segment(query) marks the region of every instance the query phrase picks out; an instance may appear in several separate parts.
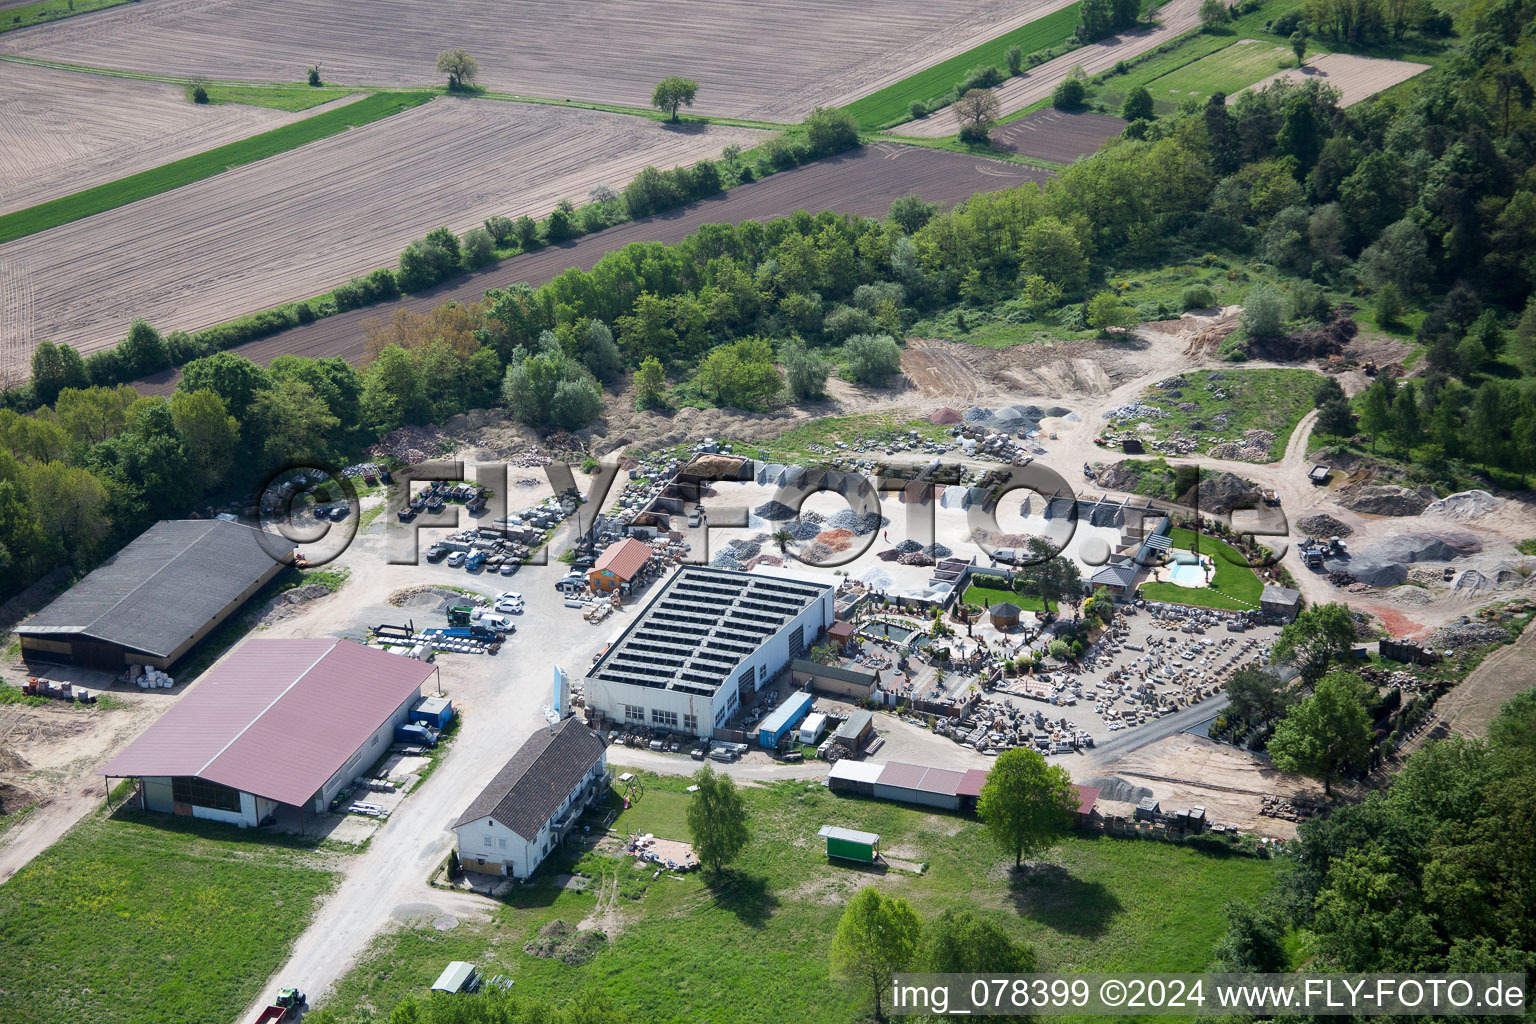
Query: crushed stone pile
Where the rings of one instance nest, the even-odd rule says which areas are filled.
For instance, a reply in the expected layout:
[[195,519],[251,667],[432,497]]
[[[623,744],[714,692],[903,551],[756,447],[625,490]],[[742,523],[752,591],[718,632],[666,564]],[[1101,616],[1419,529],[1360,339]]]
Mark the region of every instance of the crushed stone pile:
[[1297,519],[1297,527],[1310,536],[1325,538],[1335,536],[1346,538],[1352,534],[1352,528],[1336,518],[1327,514],[1315,514]]
[[920,551],[922,547],[917,541],[911,539],[907,539],[896,545],[896,550],[901,554],[905,554],[914,553]]
[[1168,413],[1164,409],[1146,404],[1139,401],[1135,401],[1110,408],[1103,413],[1103,418],[1112,420],[1129,419],[1158,419],[1167,417]]
[[739,561],[745,561],[754,557],[761,553],[762,543],[755,540],[736,539],[729,542],[726,549]]
[[719,553],[710,560],[710,566],[720,568],[740,571],[744,568],[740,561],[728,550]]
[[886,562],[896,561],[900,558],[901,552],[894,548],[888,548],[876,553],[876,557],[882,561],[888,561]]
[[770,500],[752,510],[752,514],[757,517],[771,522],[790,520],[796,518],[796,511],[775,500]]
[[1498,507],[1499,499],[1486,490],[1474,489],[1452,494],[1431,503],[1425,508],[1422,514],[1428,516],[1461,520],[1475,520]]
[[800,555],[801,559],[812,564],[817,564],[827,561],[834,553],[830,548],[818,542],[813,542],[801,550]]
[[858,535],[865,535],[876,531],[889,524],[889,520],[881,516],[878,512],[856,513],[849,509],[842,509],[828,518],[826,524],[830,528],[838,530],[849,530]]
[[1385,516],[1412,516],[1421,514],[1435,498],[1433,490],[1426,485],[1415,490],[1393,485],[1368,485],[1351,490],[1340,491],[1339,502],[1354,512]]
[[423,462],[451,451],[455,445],[453,439],[436,425],[404,426],[388,433],[367,450],[373,458],[399,460],[409,463]]
[[807,523],[819,526],[824,525],[826,521],[826,517],[820,513],[810,510],[804,510],[800,516],[800,520]]
[[821,530],[819,525],[803,519],[789,521],[782,528],[793,536],[795,540],[802,541],[814,538]]
[[1501,626],[1485,623],[1466,622],[1447,625],[1434,630],[1428,637],[1428,645],[1432,650],[1450,649],[1509,640],[1509,632]]
[[1359,551],[1359,556],[1407,562],[1441,562],[1480,552],[1482,548],[1481,542],[1472,534],[1460,531],[1438,531],[1438,532],[1408,534],[1387,538]]
[[1394,588],[1382,596],[1399,604],[1419,606],[1426,605],[1433,603],[1434,597],[1429,591],[1419,586],[1405,585]]
[[1100,789],[1100,798],[1130,803],[1138,803],[1142,800],[1155,795],[1151,789],[1133,784],[1122,778],[1115,776],[1108,777],[1096,777],[1085,780],[1083,785]]
[[935,543],[926,546],[922,549],[922,553],[926,554],[935,559],[942,559],[951,557],[953,553],[952,549],[942,544]]
[[844,529],[832,529],[819,534],[816,539],[817,544],[825,547],[832,552],[841,552],[849,550],[852,546],[852,541],[855,535],[852,531]]
[[1011,433],[1032,431],[1038,429],[1039,421],[1049,414],[1039,406],[1019,404],[993,409],[975,406],[966,409],[962,415],[963,421],[977,427]]
[[901,564],[915,566],[930,566],[934,564],[934,560],[930,557],[920,552],[899,555],[898,560]]
[[866,570],[856,578],[870,588],[880,590],[886,589],[892,585],[893,579],[889,572],[879,567],[873,567]]
[[[1257,485],[1230,472],[1223,472],[1202,481],[1198,484],[1200,509],[1223,514],[1238,508],[1256,507],[1259,498]],[[1187,494],[1179,497],[1187,504],[1191,495]]]

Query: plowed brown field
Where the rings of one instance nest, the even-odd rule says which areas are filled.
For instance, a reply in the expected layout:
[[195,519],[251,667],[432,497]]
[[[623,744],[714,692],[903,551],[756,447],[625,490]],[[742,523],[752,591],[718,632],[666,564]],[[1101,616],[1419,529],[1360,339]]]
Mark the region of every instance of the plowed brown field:
[[993,130],[991,136],[995,148],[1039,159],[1068,163],[1093,152],[1107,139],[1120,133],[1127,123],[1121,118],[1091,113],[1070,113],[1047,108]]
[[[1347,107],[1429,69],[1430,65],[1336,53],[1314,57],[1301,69],[1289,69],[1268,77],[1250,87],[1255,90],[1262,90],[1274,81],[1283,80],[1298,82],[1320,81],[1341,91],[1340,106]],[[1237,94],[1228,97],[1228,103],[1235,102]]]
[[776,120],[798,120],[814,106],[844,103],[1060,7],[1060,0],[883,0],[874,4],[841,0],[587,0],[579,5],[546,0],[281,0],[158,0],[6,34],[0,50],[94,66],[223,79],[297,80],[318,59],[328,81],[400,86],[440,80],[433,67],[438,51],[464,46],[479,59],[483,85],[529,95],[647,105],[655,82],[672,73],[699,81],[698,108],[704,112]]
[[[311,356],[342,356],[357,363],[364,356],[363,320],[389,316],[399,307],[422,313],[450,299],[465,302],[478,301],[486,290],[522,281],[540,285],[572,266],[588,270],[605,254],[637,241],[678,242],[705,223],[735,223],[783,216],[801,209],[883,216],[894,199],[913,192],[933,201],[953,204],[977,192],[992,191],[1047,178],[1050,173],[1016,164],[971,157],[949,151],[879,144],[737,187],[719,197],[660,215],[626,223],[569,243],[518,256],[436,289],[388,304],[343,313],[239,347],[234,350],[262,364],[285,352]],[[174,376],[163,374],[137,384],[145,393],[168,392]]]
[[439,224],[461,233],[492,213],[544,215],[564,196],[583,202],[590,187],[604,182],[620,188],[646,163],[669,167],[716,153],[729,141],[751,142],[759,133],[739,129],[671,130],[653,121],[576,109],[485,101],[440,99],[399,115],[188,186],[0,246],[0,260],[29,266],[34,289],[34,337],[72,343],[87,353],[116,343],[136,315],[163,329],[190,330],[325,290],[373,267],[393,264],[403,246]]
[[99,76],[0,62],[0,213],[10,212],[160,165],[310,116],[324,107],[296,113],[236,104],[200,105],[189,102],[180,86]]

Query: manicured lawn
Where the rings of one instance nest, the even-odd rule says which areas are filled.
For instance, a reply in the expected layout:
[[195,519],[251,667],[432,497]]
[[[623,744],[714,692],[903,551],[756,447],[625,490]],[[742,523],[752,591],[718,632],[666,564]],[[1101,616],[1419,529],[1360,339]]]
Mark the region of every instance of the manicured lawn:
[[45,0],[40,2],[0,10],[0,33],[116,6],[129,0]]
[[993,604],[1003,602],[1011,602],[1023,610],[1037,612],[1045,612],[1045,603],[1041,597],[1020,595],[1008,590],[984,586],[979,584],[971,584],[961,597],[962,603],[973,604],[989,607]]
[[1296,423],[1314,407],[1313,392],[1324,377],[1312,370],[1279,368],[1273,369],[1230,369],[1218,371],[1198,371],[1181,375],[1189,384],[1171,389],[1151,387],[1140,397],[1143,403],[1163,409],[1167,415],[1153,421],[1157,434],[1165,436],[1175,430],[1196,434],[1200,443],[1200,453],[1212,448],[1211,437],[1237,441],[1247,429],[1263,429],[1276,435],[1268,453],[1270,461],[1281,459]]
[[242,86],[218,84],[210,84],[205,87],[211,103],[231,103],[260,106],[287,111],[301,111],[349,95],[359,90],[343,87],[310,87],[304,84],[260,86]]
[[5,242],[112,209],[216,175],[231,167],[252,163],[386,117],[430,100],[436,94],[427,92],[407,93],[380,93],[325,113],[152,169],[0,217],[0,242]]
[[168,1021],[225,1024],[254,996],[283,959],[334,882],[334,874],[313,865],[314,854],[264,842],[261,836],[212,823],[119,811],[112,819],[98,813],[84,821],[0,888],[0,1020],[46,1024],[161,1024]]
[[[1234,44],[1152,81],[1146,86],[1155,101],[1165,101],[1175,106],[1192,96],[1204,99],[1217,92],[1232,94],[1294,64],[1294,53],[1288,47],[1265,40],[1246,40]],[[1309,51],[1308,56],[1317,56],[1317,51]]]
[[[1244,557],[1228,544],[1208,535],[1198,537],[1201,555],[1213,558],[1214,566],[1212,585],[1204,588],[1189,588],[1170,583],[1146,583],[1141,588],[1141,596],[1147,600],[1177,603],[1217,609],[1242,610],[1257,608],[1263,586],[1257,575],[1246,565]],[[1169,534],[1175,550],[1192,551],[1196,538],[1192,531],[1175,528]]]
[[[601,989],[637,1021],[774,1022],[812,1018],[832,1024],[861,1020],[868,1011],[866,994],[829,979],[827,953],[843,906],[858,889],[869,883],[908,900],[925,920],[952,906],[972,906],[1036,948],[1042,970],[1203,970],[1224,925],[1221,907],[1230,898],[1253,899],[1273,884],[1273,864],[1242,856],[1213,854],[1147,841],[1070,837],[1047,857],[1044,867],[1017,879],[975,822],[965,817],[834,795],[816,782],[781,782],[769,787],[745,787],[752,839],[733,874],[713,889],[705,875],[651,878],[654,870],[593,853],[579,865],[594,881],[585,893],[555,888],[547,875],[521,888],[486,923],[464,922],[450,932],[411,927],[381,938],[326,1004],[344,1012],[367,1002],[383,1019],[403,994],[422,992],[451,959],[464,959],[515,978],[519,995],[535,1000],[566,1001],[586,989]],[[576,926],[601,906],[615,909],[623,924],[589,963],[574,966],[525,954],[522,947],[544,924],[557,919]],[[877,832],[888,855],[928,864],[926,872],[872,874],[828,861],[816,831],[826,823]],[[646,777],[647,794],[614,827],[658,832],[676,803],[656,799],[665,789],[680,793],[688,779]]]
[[1024,55],[1062,45],[1073,35],[1078,19],[1078,3],[1068,6],[884,88],[847,106],[862,127],[872,130],[910,119],[910,107],[913,102],[928,103],[945,95],[973,68],[990,64],[1006,71],[1005,54],[1010,46],[1018,45]]

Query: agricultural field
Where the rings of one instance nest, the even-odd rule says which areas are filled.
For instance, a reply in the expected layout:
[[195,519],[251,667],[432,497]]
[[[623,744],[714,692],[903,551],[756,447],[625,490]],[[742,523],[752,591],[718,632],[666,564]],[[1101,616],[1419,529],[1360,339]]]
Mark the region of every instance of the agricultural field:
[[[1327,54],[1310,60],[1304,68],[1281,71],[1253,85],[1254,89],[1262,89],[1274,81],[1283,80],[1298,81],[1319,80],[1341,91],[1340,107],[1348,107],[1428,70],[1431,65],[1404,61],[1380,59],[1349,54]],[[1229,104],[1236,97],[1229,97]]]
[[[825,210],[883,217],[894,199],[913,192],[931,201],[954,204],[974,193],[1012,187],[1027,181],[1045,181],[1049,171],[941,150],[877,143],[836,157],[779,173],[665,214],[627,222],[563,245],[521,254],[440,287],[390,303],[345,312],[237,347],[234,351],[263,364],[284,353],[318,356],[338,355],[358,363],[365,356],[363,321],[404,309],[423,314],[445,301],[474,302],[487,290],[525,281],[539,286],[571,267],[589,269],[605,254],[636,242],[677,243],[706,223],[736,223],[784,216],[800,209]],[[161,374],[152,382],[138,383],[145,393],[169,390],[170,382]]]
[[0,61],[0,213],[6,213],[148,169],[295,121],[304,115],[244,105],[199,105],[188,102],[181,86],[84,74]]
[[648,120],[551,106],[440,99],[384,120],[160,195],[0,246],[0,260],[22,268],[33,284],[34,338],[47,337],[91,351],[116,344],[135,315],[166,329],[194,330],[242,313],[315,294],[379,265],[392,265],[406,243],[441,224],[461,233],[491,214],[542,216],[563,196],[580,200],[598,183],[621,187],[646,163],[668,167],[717,153],[729,141],[751,144],[752,131],[720,128],[672,130]]
[[1068,112],[1047,108],[995,129],[991,136],[994,148],[1032,158],[1060,163],[1070,163],[1097,150],[1106,140],[1119,134],[1126,124],[1122,119],[1100,114]]
[[909,118],[912,103],[919,102],[932,105],[930,101],[947,93],[974,67],[990,65],[1006,70],[1006,51],[1016,44],[1025,55],[1050,49],[1064,43],[1073,35],[1079,15],[1077,2],[1073,2],[1003,34],[992,40],[861,98],[847,107],[865,128],[877,129]]
[[1059,8],[1062,0],[956,0],[948,4],[901,0],[874,5],[825,0],[796,0],[781,4],[744,4],[734,0],[595,0],[582,6],[574,24],[571,6],[547,0],[447,0],[345,0],[320,6],[298,0],[253,5],[233,0],[159,0],[153,5],[132,5],[78,22],[65,22],[9,34],[0,50],[97,67],[226,80],[292,81],[318,58],[328,82],[408,87],[438,80],[433,66],[437,52],[462,45],[478,58],[485,87],[521,94],[646,106],[655,82],[672,73],[692,77],[700,87],[696,109],[704,113],[798,122],[812,107],[844,105]]
[[[1049,99],[1052,91],[1063,79],[1078,72],[1092,76],[1164,44],[1197,27],[1200,0],[1171,0],[1156,10],[1158,25],[1125,32],[1077,49],[1046,62],[998,86],[994,91],[998,98],[1002,117],[1019,112]],[[899,127],[900,134],[923,138],[945,138],[957,134],[958,127],[953,116],[942,114]]]
[[278,967],[336,877],[313,852],[265,844],[230,826],[121,811],[89,817],[0,888],[0,961],[7,965],[0,986],[0,1020],[52,1024],[155,1024],[172,1020],[198,1024],[227,1024],[235,1010],[254,997],[267,975]]
[[1149,82],[1146,87],[1156,103],[1166,104],[1165,109],[1172,109],[1191,97],[1204,99],[1217,92],[1231,95],[1295,62],[1294,54],[1289,47],[1262,40],[1245,39]]
[[[779,1022],[788,1006],[814,992],[819,1020],[857,1020],[867,1005],[867,993],[830,980],[827,953],[846,899],[867,883],[908,900],[925,920],[949,907],[970,906],[1036,947],[1041,970],[1203,970],[1224,924],[1221,906],[1229,898],[1250,899],[1270,888],[1274,875],[1271,863],[1237,855],[1220,856],[1154,842],[1069,837],[1032,873],[1013,877],[973,819],[836,796],[814,781],[745,788],[752,840],[724,882],[711,886],[704,875],[652,880],[651,871],[603,854],[588,854],[575,868],[592,880],[584,892],[556,886],[554,870],[514,892],[489,922],[463,922],[447,933],[425,926],[404,928],[381,938],[337,988],[335,1006],[372,1005],[384,1014],[404,995],[425,989],[449,959],[465,959],[515,978],[519,996],[559,1002],[598,986],[635,1019],[713,1022]],[[894,869],[876,875],[829,861],[815,831],[826,823],[878,832],[887,856],[927,866],[922,875]],[[645,777],[646,793],[613,825],[618,834],[640,831],[672,838],[682,818],[687,778]],[[606,934],[588,950],[565,960],[524,952],[554,922]]]

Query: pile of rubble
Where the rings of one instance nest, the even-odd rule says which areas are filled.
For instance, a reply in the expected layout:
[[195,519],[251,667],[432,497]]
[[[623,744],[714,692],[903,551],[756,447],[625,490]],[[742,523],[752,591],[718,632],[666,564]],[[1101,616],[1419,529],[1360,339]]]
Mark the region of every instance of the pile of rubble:
[[1428,516],[1465,520],[1476,519],[1492,511],[1497,507],[1499,499],[1486,490],[1476,489],[1455,493],[1429,504],[1421,514]]
[[890,522],[877,512],[856,513],[849,509],[842,509],[830,516],[826,524],[829,528],[837,530],[848,530],[859,536],[874,533]]
[[1334,536],[1345,538],[1352,534],[1352,528],[1331,515],[1323,514],[1315,514],[1298,519],[1296,526],[1310,536],[1326,538]]
[[1258,462],[1266,462],[1270,460],[1270,453],[1277,436],[1272,432],[1260,429],[1245,430],[1242,441],[1230,441],[1217,444],[1211,448],[1209,454],[1217,458],[1232,460]]
[[1343,488],[1337,496],[1341,504],[1353,511],[1366,514],[1388,516],[1415,516],[1421,514],[1435,498],[1434,490],[1426,485],[1413,489],[1390,485],[1367,485],[1353,488]]
[[775,500],[770,500],[752,510],[752,515],[771,522],[791,520],[796,518],[795,510]]
[[453,438],[435,425],[410,425],[401,427],[385,435],[367,451],[374,458],[396,461],[409,464],[424,462],[450,453],[456,447]]
[[1505,641],[1509,640],[1509,632],[1504,627],[1492,624],[1466,621],[1446,625],[1434,630],[1427,639],[1425,646],[1434,650],[1452,649]]

